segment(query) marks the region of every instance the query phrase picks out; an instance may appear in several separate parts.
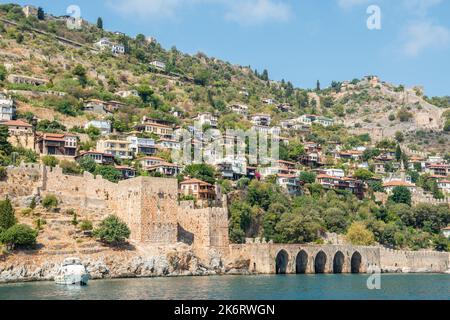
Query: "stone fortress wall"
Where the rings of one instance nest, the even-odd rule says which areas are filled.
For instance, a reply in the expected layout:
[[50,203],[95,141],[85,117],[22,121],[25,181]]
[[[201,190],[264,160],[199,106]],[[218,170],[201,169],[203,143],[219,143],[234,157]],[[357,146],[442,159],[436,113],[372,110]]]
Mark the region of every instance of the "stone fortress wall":
[[306,273],[315,273],[315,260],[321,258],[325,274],[333,271],[334,262],[338,257],[343,272],[351,272],[353,257],[361,256],[360,272],[372,272],[376,266],[387,272],[446,272],[450,267],[450,253],[422,251],[416,252],[398,251],[376,247],[360,247],[345,245],[319,245],[273,244],[257,240],[249,241],[245,244],[235,245],[229,243],[228,232],[228,210],[226,206],[227,201],[222,201],[224,207],[196,209],[191,201],[178,203],[178,184],[176,179],[141,177],[114,183],[88,173],[81,175],[65,175],[59,167],[51,169],[38,165],[23,164],[19,167],[9,168],[6,181],[0,181],[0,198],[7,196],[17,202],[24,198],[29,199],[34,196],[56,195],[64,207],[74,208],[91,209],[103,212],[105,216],[115,214],[127,223],[131,231],[131,240],[137,243],[160,246],[171,245],[181,242],[191,245],[195,253],[202,259],[207,259],[211,251],[219,252],[225,261],[238,261],[248,266],[249,270],[260,273],[275,273],[277,266],[277,261],[281,252],[287,273],[296,273],[299,255],[303,250],[307,258],[302,258]]
[[106,216],[110,214],[115,214],[127,224],[131,231],[130,239],[139,243],[157,245],[169,245],[179,242],[184,242],[192,246],[200,257],[205,257],[209,249],[218,249],[223,255],[227,253],[229,243],[228,238],[228,212],[227,208],[218,207],[197,209],[189,202],[178,203],[178,183],[176,179],[145,177],[140,177],[113,183],[99,176],[95,176],[87,172],[80,175],[68,175],[63,173],[60,167],[51,168],[38,165],[22,165],[16,168],[8,168],[8,177],[6,182],[0,182],[0,190],[2,195],[8,195],[12,198],[22,197],[43,196],[50,194],[55,195],[64,207],[91,209],[104,211]]

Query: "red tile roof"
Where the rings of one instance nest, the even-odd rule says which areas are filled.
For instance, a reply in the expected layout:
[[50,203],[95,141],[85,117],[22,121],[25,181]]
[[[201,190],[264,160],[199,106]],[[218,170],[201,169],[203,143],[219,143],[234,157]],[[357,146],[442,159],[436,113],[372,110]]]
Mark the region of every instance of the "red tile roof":
[[33,126],[24,121],[20,120],[8,120],[10,121],[0,122],[0,124],[8,126],[18,126],[27,127],[31,127]]

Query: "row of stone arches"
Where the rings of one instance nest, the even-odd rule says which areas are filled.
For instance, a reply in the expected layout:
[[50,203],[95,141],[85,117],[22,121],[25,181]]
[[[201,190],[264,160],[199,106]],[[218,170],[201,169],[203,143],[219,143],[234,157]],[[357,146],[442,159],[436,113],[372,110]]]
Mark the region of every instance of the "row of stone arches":
[[[295,266],[295,270],[297,274],[303,274],[307,272],[309,259],[307,252],[302,250],[296,255]],[[314,265],[314,273],[321,274],[326,272],[327,260],[327,256],[324,251],[320,251],[313,257]],[[286,274],[289,260],[289,255],[285,250],[281,250],[277,255],[276,260],[276,274]],[[334,256],[333,261],[333,268],[332,272],[336,274],[342,273],[344,271],[345,257],[341,251],[337,251]],[[350,262],[350,269],[351,273],[360,273],[362,260],[361,254],[356,250],[352,255]]]

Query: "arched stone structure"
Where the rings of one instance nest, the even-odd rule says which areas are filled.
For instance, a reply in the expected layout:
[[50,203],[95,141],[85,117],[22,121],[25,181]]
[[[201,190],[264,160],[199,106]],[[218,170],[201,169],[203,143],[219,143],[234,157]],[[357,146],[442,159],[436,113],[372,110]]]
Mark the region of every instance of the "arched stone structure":
[[356,251],[352,254],[351,261],[351,273],[359,273],[361,272],[362,258],[361,254],[357,251]]
[[297,254],[296,259],[296,273],[299,274],[304,274],[307,272],[308,266],[308,255],[305,250],[302,250]]
[[314,262],[314,272],[317,273],[321,274],[322,273],[326,273],[327,260],[327,256],[323,250],[319,251],[315,257]]
[[344,269],[345,262],[345,258],[344,254],[340,251],[337,251],[335,255],[334,254],[333,265],[333,273],[338,274],[343,273]]
[[[353,263],[354,271],[358,271],[364,273],[370,270],[371,266],[380,266],[380,249],[376,247],[370,247],[343,245],[294,244],[252,243],[247,243],[240,245],[231,245],[231,256],[241,261],[248,261],[249,269],[253,272],[263,274],[293,274],[302,273],[311,274],[316,273],[316,268],[319,273],[331,273],[339,271],[343,273],[350,273],[352,268],[352,257],[355,252],[359,252],[354,256]],[[344,258],[342,263],[342,254]]]
[[276,266],[275,271],[276,269],[276,274],[286,274],[288,269],[289,257],[288,253],[284,250],[282,250],[277,254],[276,261]]

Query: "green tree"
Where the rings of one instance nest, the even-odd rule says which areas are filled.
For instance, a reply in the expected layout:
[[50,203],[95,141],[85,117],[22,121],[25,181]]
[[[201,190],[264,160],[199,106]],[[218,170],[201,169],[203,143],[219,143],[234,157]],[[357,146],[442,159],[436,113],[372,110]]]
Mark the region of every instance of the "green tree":
[[36,243],[36,239],[38,231],[34,230],[28,226],[22,224],[18,224],[11,227],[2,233],[0,235],[0,242],[7,245],[9,248],[14,250],[17,247],[21,247],[34,245]]
[[450,132],[450,119],[448,119],[445,123],[444,127],[444,131],[446,132]]
[[94,173],[96,169],[97,165],[95,161],[95,160],[88,156],[83,156],[78,162],[80,167],[85,171],[92,173]]
[[79,81],[80,84],[84,87],[87,83],[87,74],[86,70],[81,64],[77,64],[73,70],[73,75],[77,77]]
[[0,228],[2,228],[6,230],[13,226],[16,222],[15,213],[14,209],[9,198],[6,198],[4,201],[0,201]]
[[362,245],[364,246],[373,245],[375,242],[374,234],[369,230],[366,227],[363,223],[359,222],[354,222],[349,228],[347,232],[346,237],[347,241],[348,241],[354,245]]
[[42,7],[39,7],[37,12],[37,16],[38,20],[44,20],[45,18],[45,13]]
[[360,168],[362,169],[357,169],[353,175],[354,178],[359,179],[365,181],[372,179],[374,175],[372,172],[366,169]]
[[9,136],[9,132],[8,127],[4,126],[5,125],[0,125],[0,156],[6,156],[10,155],[12,151],[12,147],[8,140]]
[[51,167],[55,167],[59,164],[59,160],[55,157],[50,155],[46,155],[41,158],[42,162],[45,166]]
[[42,204],[45,209],[50,210],[57,208],[58,204],[58,200],[55,195],[46,195],[42,201]]
[[395,139],[398,143],[402,143],[404,140],[404,135],[401,131],[397,131],[395,134]]
[[103,29],[103,21],[101,17],[98,17],[97,22],[97,28],[102,29]]
[[412,199],[411,191],[407,188],[402,186],[398,186],[393,189],[393,192],[389,199],[396,203],[402,203],[406,204],[410,206],[411,204]]
[[96,175],[100,175],[105,179],[112,182],[116,183],[121,179],[122,175],[120,171],[111,166],[97,166],[95,171],[94,174]]
[[0,64],[0,81],[4,81],[7,77],[7,71],[6,67],[2,64]]
[[315,183],[316,179],[316,174],[313,172],[302,171],[300,174],[299,178],[300,180],[301,181],[306,184],[310,184]]
[[288,243],[307,243],[312,242],[318,239],[318,235],[321,228],[319,221],[314,217],[314,213],[310,210],[306,214],[300,210],[295,211],[297,212],[283,214],[279,222],[276,226],[276,230],[279,234],[281,242]]
[[395,153],[396,160],[399,161],[397,162],[401,161],[402,157],[402,151],[400,145],[397,145]]
[[129,237],[131,232],[127,225],[123,222],[116,216],[111,215],[103,220],[100,224],[98,228],[93,231],[93,235],[97,238],[102,242],[112,245],[119,245],[125,243]]
[[213,184],[215,183],[215,168],[206,164],[192,164],[186,166],[183,172],[184,176],[189,176],[192,178],[200,179],[200,180]]
[[139,96],[143,102],[144,103],[149,103],[154,93],[154,91],[147,85],[142,85],[138,87],[137,90]]

